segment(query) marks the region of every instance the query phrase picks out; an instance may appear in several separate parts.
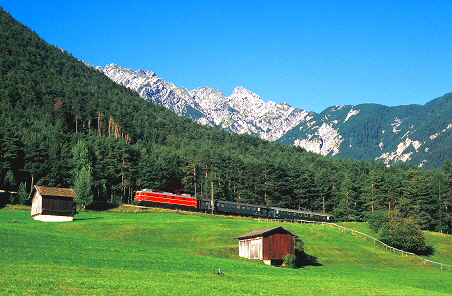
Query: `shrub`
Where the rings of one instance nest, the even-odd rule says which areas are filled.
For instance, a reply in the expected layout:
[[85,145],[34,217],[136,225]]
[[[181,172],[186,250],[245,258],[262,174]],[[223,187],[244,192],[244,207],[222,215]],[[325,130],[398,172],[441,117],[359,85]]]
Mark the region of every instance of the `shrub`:
[[304,252],[304,243],[301,239],[297,238],[295,240],[295,248],[296,252]]
[[296,268],[296,264],[297,260],[296,256],[292,254],[286,254],[283,258],[283,265],[284,263],[287,268]]
[[389,221],[382,226],[379,231],[380,240],[385,243],[396,248],[415,253],[420,253],[426,250],[425,238],[419,226],[410,218],[402,218],[392,217]]

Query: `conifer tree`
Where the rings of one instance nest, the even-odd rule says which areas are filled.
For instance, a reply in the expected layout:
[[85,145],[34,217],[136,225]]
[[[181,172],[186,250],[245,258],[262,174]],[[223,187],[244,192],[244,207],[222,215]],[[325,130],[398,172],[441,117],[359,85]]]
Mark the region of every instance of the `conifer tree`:
[[92,186],[91,168],[88,166],[83,166],[77,174],[75,178],[74,186],[74,190],[78,197],[76,201],[81,207],[84,211],[85,208],[93,203],[93,196],[91,188]]
[[27,203],[29,194],[28,193],[26,189],[26,184],[24,183],[20,183],[18,190],[18,194],[17,192],[18,198],[18,203],[21,204],[25,204]]
[[73,163],[74,171],[73,169],[74,181],[74,190],[78,197],[76,201],[81,207],[83,210],[93,202],[92,183],[93,185],[92,176],[91,162],[89,159],[89,152],[83,140],[79,140],[72,150],[73,158]]

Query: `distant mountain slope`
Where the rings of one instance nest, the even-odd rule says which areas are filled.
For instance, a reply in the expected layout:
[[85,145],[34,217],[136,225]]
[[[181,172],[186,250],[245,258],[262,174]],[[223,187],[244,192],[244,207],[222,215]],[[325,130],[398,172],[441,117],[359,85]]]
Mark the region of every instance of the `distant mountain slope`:
[[391,107],[373,104],[365,104],[354,106],[338,106],[330,108],[315,116],[305,123],[301,123],[278,140],[283,143],[298,145],[312,151],[327,155],[365,160],[380,160],[388,164],[395,163],[401,161],[424,167],[438,167],[452,155],[451,140],[452,117],[448,114],[452,111],[452,94],[448,94],[442,97],[432,101],[424,106],[414,105]]
[[320,154],[344,158],[381,161],[390,164],[402,161],[425,167],[438,167],[452,155],[450,147],[452,143],[451,128],[452,95],[449,94],[432,101],[424,106],[416,105],[390,107],[374,104],[364,104],[356,106],[335,106],[327,109],[319,114],[292,107],[284,103],[264,102],[258,95],[238,86],[229,97],[216,90],[205,86],[191,91],[181,88],[156,76],[153,72],[139,70],[135,71],[111,64],[103,68],[96,68],[116,82],[137,91],[143,98],[166,107],[180,115],[205,125],[215,125],[222,129],[236,133],[246,133],[260,136],[262,138],[290,145],[295,145]]

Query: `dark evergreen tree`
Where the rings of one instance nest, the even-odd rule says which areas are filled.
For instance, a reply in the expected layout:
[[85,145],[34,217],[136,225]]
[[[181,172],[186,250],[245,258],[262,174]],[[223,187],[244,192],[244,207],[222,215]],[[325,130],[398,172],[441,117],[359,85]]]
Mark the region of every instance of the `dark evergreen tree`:
[[18,197],[18,203],[24,205],[28,203],[29,201],[28,202],[29,193],[27,192],[26,185],[25,183],[21,183],[19,186],[17,195]]

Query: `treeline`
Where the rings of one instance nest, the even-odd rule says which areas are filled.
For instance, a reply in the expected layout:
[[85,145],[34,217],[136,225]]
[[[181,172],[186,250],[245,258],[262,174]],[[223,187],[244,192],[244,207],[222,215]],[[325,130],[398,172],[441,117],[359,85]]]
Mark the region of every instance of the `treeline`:
[[[27,28],[14,21],[8,13],[0,11],[0,189],[17,192],[29,192],[32,185],[75,187],[81,207],[106,202],[131,202],[135,191],[144,187],[170,191],[180,190],[201,197],[211,198],[212,190],[216,199],[231,200],[250,203],[330,212],[335,215],[336,219],[353,220],[366,218],[366,213],[378,210],[398,210],[402,215],[412,217],[424,229],[451,232],[452,220],[450,209],[452,198],[452,165],[447,161],[442,170],[425,170],[403,164],[387,167],[380,163],[362,162],[349,159],[334,159],[307,152],[299,147],[285,146],[247,135],[237,135],[199,125],[178,116],[164,108],[145,101],[133,92],[114,83],[105,76],[56,47],[47,44]],[[2,193],[3,202],[24,202],[23,194]]]

